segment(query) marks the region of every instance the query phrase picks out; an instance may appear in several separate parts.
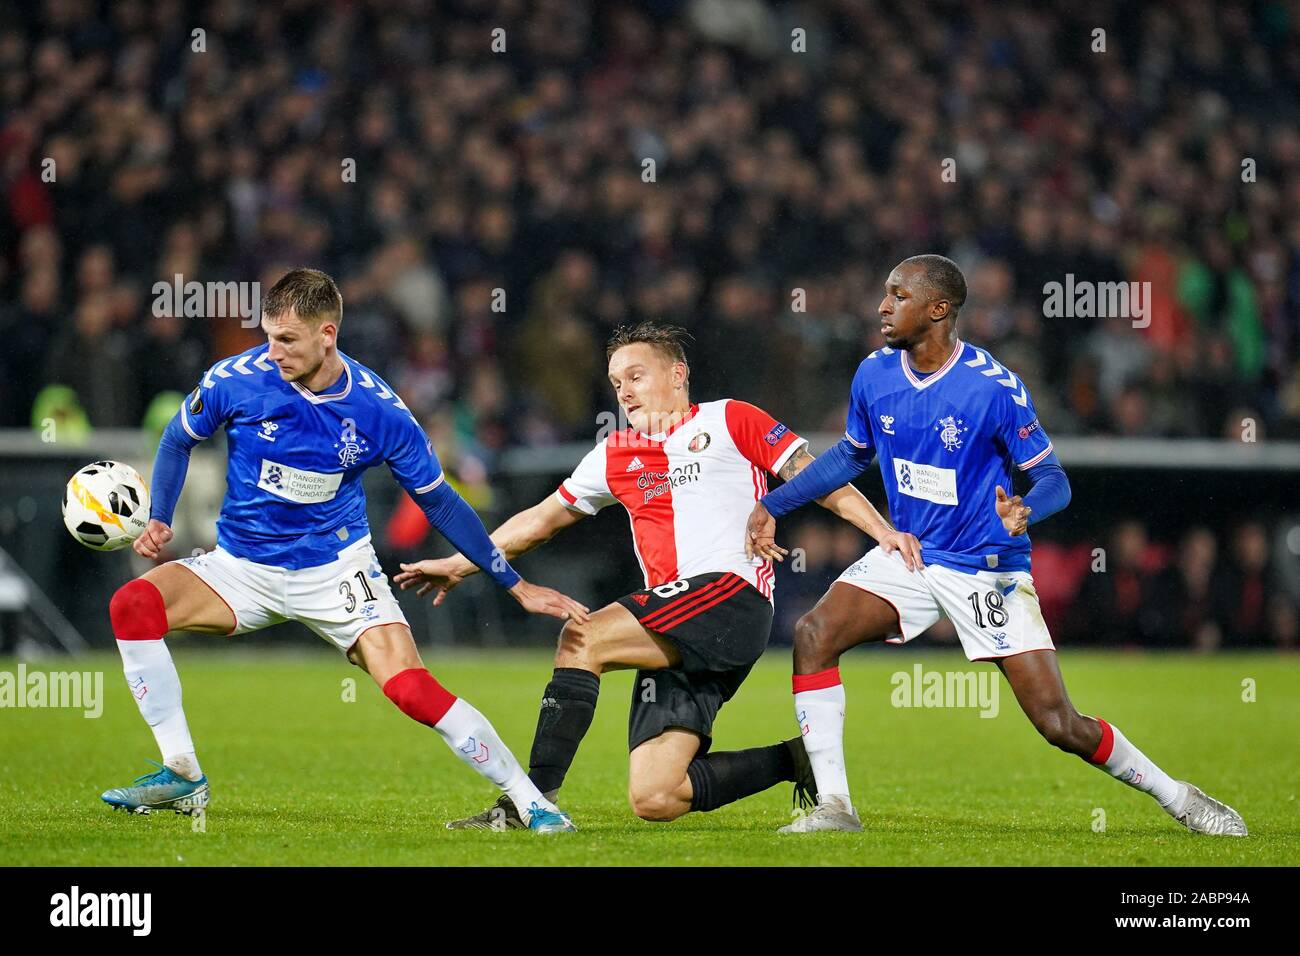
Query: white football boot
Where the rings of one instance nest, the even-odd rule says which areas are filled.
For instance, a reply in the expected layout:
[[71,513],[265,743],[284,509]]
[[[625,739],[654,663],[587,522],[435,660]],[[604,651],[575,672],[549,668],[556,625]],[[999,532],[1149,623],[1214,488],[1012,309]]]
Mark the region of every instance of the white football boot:
[[778,833],[803,833],[827,831],[861,832],[863,828],[859,818],[847,797],[832,795],[824,797],[819,796],[817,806],[809,813],[780,828]]
[[1178,822],[1194,832],[1212,835],[1245,837],[1248,829],[1241,816],[1236,810],[1212,797],[1186,781],[1177,782],[1188,789],[1182,802],[1175,801],[1166,811]]

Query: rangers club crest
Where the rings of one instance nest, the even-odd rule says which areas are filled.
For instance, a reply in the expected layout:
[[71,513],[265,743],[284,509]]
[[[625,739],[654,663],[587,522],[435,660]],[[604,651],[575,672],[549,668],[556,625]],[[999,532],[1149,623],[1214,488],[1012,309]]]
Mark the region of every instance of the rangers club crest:
[[693,453],[699,453],[706,449],[709,445],[711,440],[710,435],[706,432],[700,432],[693,437],[688,446],[688,450]]
[[963,443],[960,437],[968,429],[963,420],[954,416],[947,416],[940,419],[938,423],[934,426],[934,430],[938,431],[940,440],[948,451],[954,451],[961,447]]
[[333,447],[337,449],[340,465],[345,468],[349,468],[356,464],[362,453],[370,449],[364,437],[359,437],[356,430],[355,420],[346,417],[342,422],[342,428],[338,442],[334,443]]

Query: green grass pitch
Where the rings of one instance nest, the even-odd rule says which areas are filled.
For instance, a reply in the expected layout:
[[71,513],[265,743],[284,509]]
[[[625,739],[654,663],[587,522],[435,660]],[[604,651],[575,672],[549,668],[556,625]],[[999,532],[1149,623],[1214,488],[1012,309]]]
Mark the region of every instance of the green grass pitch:
[[[1293,865],[1300,861],[1300,670],[1293,659],[1270,656],[1195,657],[1064,652],[1061,662],[1072,698],[1084,713],[1101,713],[1176,777],[1187,778],[1241,811],[1252,833],[1244,840],[1206,838],[1183,831],[1149,799],[1041,742],[1002,683],[999,713],[990,720],[972,709],[904,709],[891,706],[891,674],[912,669],[992,669],[954,655],[901,649],[849,654],[842,668],[848,692],[847,756],[865,833],[782,836],[773,831],[791,818],[789,784],[713,812],[658,825],[637,820],[626,805],[626,720],[632,675],[626,672],[606,676],[598,712],[560,797],[582,832],[543,839],[527,832],[449,832],[442,822],[486,807],[496,792],[456,760],[434,733],[400,716],[365,675],[326,652],[291,656],[247,648],[211,649],[211,638],[174,640],[190,724],[214,792],[202,833],[176,813],[133,816],[109,811],[97,795],[146,771],[156,748],[125,686],[116,656],[31,663],[29,669],[103,669],[105,710],[97,720],[72,710],[0,709],[0,864],[9,865],[1025,865]],[[438,679],[487,714],[517,756],[525,760],[550,660],[541,652],[426,657]],[[717,721],[715,747],[729,750],[769,743],[794,734],[787,651],[767,655]],[[1242,701],[1245,678],[1255,681],[1256,701]],[[355,701],[345,701],[345,679],[355,678]]]

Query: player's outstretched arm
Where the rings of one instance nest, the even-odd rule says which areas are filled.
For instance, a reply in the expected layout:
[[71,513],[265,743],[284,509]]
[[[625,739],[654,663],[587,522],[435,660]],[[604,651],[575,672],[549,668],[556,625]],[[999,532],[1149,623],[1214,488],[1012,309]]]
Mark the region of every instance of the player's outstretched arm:
[[151,503],[150,519],[145,530],[133,543],[133,548],[137,554],[152,560],[158,559],[173,535],[170,526],[188,469],[191,451],[198,442],[184,430],[179,411],[169,423],[161,437],[151,477],[150,499]]
[[857,446],[846,437],[819,458],[810,460],[785,484],[763,496],[761,502],[773,517],[780,517],[809,502],[821,499],[846,485],[868,468],[874,456],[874,449],[869,446]]
[[[822,506],[877,541],[886,553],[899,552],[909,570],[924,569],[919,541],[914,535],[895,529],[863,494],[851,484],[847,484],[815,501]],[[781,469],[780,476],[788,482],[816,459],[804,448],[791,457]]]
[[762,497],[755,506],[747,523],[744,546],[748,555],[781,561],[788,551],[775,545],[775,519],[811,501],[822,499],[846,485],[869,466],[875,451],[870,445],[859,445],[849,440],[847,436],[819,459],[810,459],[803,468],[782,486]]
[[[895,530],[862,493],[850,484],[847,484],[815,500],[821,505],[876,540],[886,552],[899,551],[910,571],[924,568],[919,541],[913,535]],[[762,502],[758,502],[751,514],[746,534],[747,554],[781,561],[787,551],[774,543],[775,520]],[[791,456],[778,473],[788,483],[816,460],[804,447]]]
[[[529,551],[553,537],[557,532],[581,520],[583,515],[565,508],[551,495],[538,504],[514,515],[497,528],[490,537],[495,560],[503,563]],[[460,552],[449,557],[402,564],[400,573],[393,578],[403,590],[418,586],[417,594],[422,596],[436,589],[433,604],[440,605],[448,592],[464,579],[480,570],[477,564]],[[586,608],[574,602],[575,607],[585,612]]]

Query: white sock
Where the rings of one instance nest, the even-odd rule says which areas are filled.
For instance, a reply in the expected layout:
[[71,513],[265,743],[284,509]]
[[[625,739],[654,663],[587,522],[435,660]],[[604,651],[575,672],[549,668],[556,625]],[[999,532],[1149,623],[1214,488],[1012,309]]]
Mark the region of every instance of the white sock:
[[554,811],[559,809],[542,794],[500,738],[488,720],[463,698],[458,698],[437,724],[435,728],[451,748],[466,764],[500,788],[508,795],[527,823],[530,807],[535,803],[544,809]]
[[181,684],[169,650],[163,639],[149,640],[117,640],[128,687],[136,701],[141,713],[153,732],[165,766],[187,779],[197,780],[202,774],[182,706]]
[[[836,670],[834,685],[805,690],[797,690],[794,696],[796,716],[802,732],[804,745],[811,763],[817,784],[819,803],[827,797],[838,796],[849,802],[849,788],[843,746],[846,693]],[[802,675],[796,675],[794,683],[799,684]]]
[[[1124,736],[1118,728],[1098,718],[1093,718],[1102,726],[1103,738],[1098,751],[1090,762],[1106,771],[1115,778],[1134,788],[1150,794],[1167,810],[1176,810],[1175,804],[1185,795],[1185,789],[1139,750]],[[1111,746],[1108,755],[1106,751],[1108,742]]]

